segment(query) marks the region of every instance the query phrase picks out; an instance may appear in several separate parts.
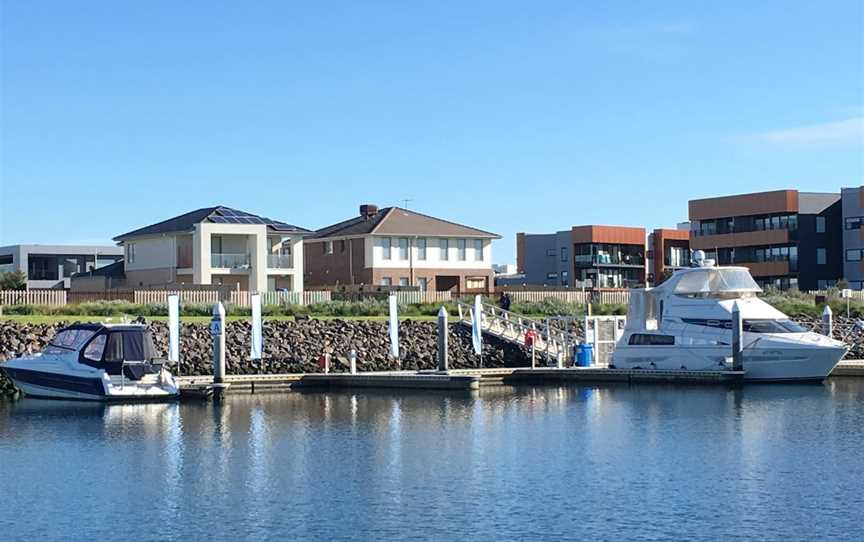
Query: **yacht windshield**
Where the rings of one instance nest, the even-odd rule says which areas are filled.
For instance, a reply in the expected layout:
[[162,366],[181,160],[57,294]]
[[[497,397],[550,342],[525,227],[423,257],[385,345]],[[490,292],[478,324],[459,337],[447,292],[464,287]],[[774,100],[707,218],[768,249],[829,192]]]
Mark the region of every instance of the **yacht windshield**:
[[[804,333],[809,330],[789,319],[745,319],[742,323],[743,331],[754,333]],[[732,321],[724,319],[710,319],[682,318],[682,322],[693,325],[728,329],[732,329]]]
[[67,329],[60,332],[56,335],[45,349],[43,353],[50,354],[60,354],[71,351],[78,351],[97,331],[86,329]]
[[755,282],[748,271],[744,269],[726,269],[706,268],[692,271],[683,275],[679,280],[674,289],[674,294],[725,297],[733,296],[738,297],[761,292],[761,288]]

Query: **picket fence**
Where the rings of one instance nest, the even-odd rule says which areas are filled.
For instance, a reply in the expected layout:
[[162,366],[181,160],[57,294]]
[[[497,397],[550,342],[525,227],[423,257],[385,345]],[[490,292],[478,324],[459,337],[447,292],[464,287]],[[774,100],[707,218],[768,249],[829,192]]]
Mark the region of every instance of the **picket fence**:
[[66,305],[67,301],[67,292],[64,290],[0,290],[0,306],[5,305],[40,305],[59,306]]
[[[240,306],[250,306],[250,291],[188,290],[177,291],[167,290],[136,290],[103,292],[68,292],[64,290],[33,290],[0,290],[0,305],[35,305],[58,306],[104,300],[128,301],[138,304],[166,304],[169,294],[179,294],[182,303],[210,305],[220,301]],[[506,290],[513,302],[540,302],[549,299],[580,305],[592,304],[628,304],[630,295],[628,290],[577,291],[554,290]],[[306,291],[302,292],[262,292],[263,305],[307,305],[331,301],[332,295],[331,291]],[[474,295],[432,291],[396,291],[399,304],[444,303],[463,298],[470,298]],[[840,292],[836,290],[804,292],[808,295],[825,296],[832,300],[840,298]],[[851,299],[864,302],[864,290],[852,290]],[[496,299],[500,293],[486,295]]]
[[630,295],[628,290],[614,291],[541,291],[509,291],[507,292],[513,302],[532,302],[536,303],[551,299],[573,304],[584,305],[588,303],[613,304],[628,304]]

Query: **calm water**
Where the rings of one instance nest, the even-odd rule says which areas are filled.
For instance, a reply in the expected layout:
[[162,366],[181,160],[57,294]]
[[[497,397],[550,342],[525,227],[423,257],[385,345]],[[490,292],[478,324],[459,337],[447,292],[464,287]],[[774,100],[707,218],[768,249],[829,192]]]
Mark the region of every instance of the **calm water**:
[[864,498],[864,380],[837,379],[820,386],[750,386],[743,389],[644,387],[500,387],[473,393],[346,393],[232,396],[225,405],[185,404],[111,406],[26,400],[0,407],[0,540],[84,540],[255,539],[478,539],[482,540],[577,539],[861,539]]

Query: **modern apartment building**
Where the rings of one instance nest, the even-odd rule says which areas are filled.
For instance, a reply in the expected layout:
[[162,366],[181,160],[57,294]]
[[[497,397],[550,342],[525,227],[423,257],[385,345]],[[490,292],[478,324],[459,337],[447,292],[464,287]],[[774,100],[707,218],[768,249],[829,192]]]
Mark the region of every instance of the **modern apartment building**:
[[517,233],[517,269],[524,277],[524,284],[535,286],[577,287],[585,285],[601,288],[642,287],[646,281],[646,229],[638,227],[585,225],[549,234],[537,234]]
[[398,207],[379,208],[373,204],[360,205],[359,215],[318,230],[304,241],[305,267],[305,283],[310,286],[367,285],[418,287],[422,290],[465,292],[488,292],[494,289],[492,265],[492,241],[501,237],[496,234],[436,218]]
[[123,252],[121,248],[109,245],[58,245],[23,244],[0,247],[0,272],[19,271],[25,272],[27,279],[27,287],[32,289],[55,288],[69,288],[72,275],[113,264],[123,258]]
[[114,237],[125,252],[125,280],[129,287],[162,287],[178,284],[229,285],[245,291],[272,291],[276,290],[303,291],[303,236],[309,234],[309,230],[285,223],[223,206],[216,206],[196,210]]
[[843,228],[842,232],[843,246],[843,275],[847,282],[849,287],[856,290],[864,289],[864,226],[864,187],[841,188]]
[[677,269],[689,266],[690,262],[689,229],[670,229],[663,228],[654,230],[648,235],[647,266],[648,272],[647,283],[652,286],[659,285]]
[[689,215],[691,223],[690,248],[703,250],[722,265],[745,265],[760,285],[807,290],[823,289],[834,285],[843,276],[841,223],[842,219],[840,194],[803,192],[795,190],[774,191],[691,200],[689,204]]

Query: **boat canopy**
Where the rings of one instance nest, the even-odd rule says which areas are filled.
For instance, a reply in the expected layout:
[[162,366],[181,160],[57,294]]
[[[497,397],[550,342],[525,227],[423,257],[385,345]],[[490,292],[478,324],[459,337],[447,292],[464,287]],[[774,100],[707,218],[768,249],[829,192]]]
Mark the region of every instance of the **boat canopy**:
[[662,317],[662,307],[659,292],[652,289],[634,289],[630,291],[630,297],[625,328],[629,331],[657,330],[658,322]]
[[729,267],[725,268],[692,268],[681,274],[673,290],[673,294],[691,295],[698,294],[705,295],[758,293],[762,291],[746,268],[738,268]]

